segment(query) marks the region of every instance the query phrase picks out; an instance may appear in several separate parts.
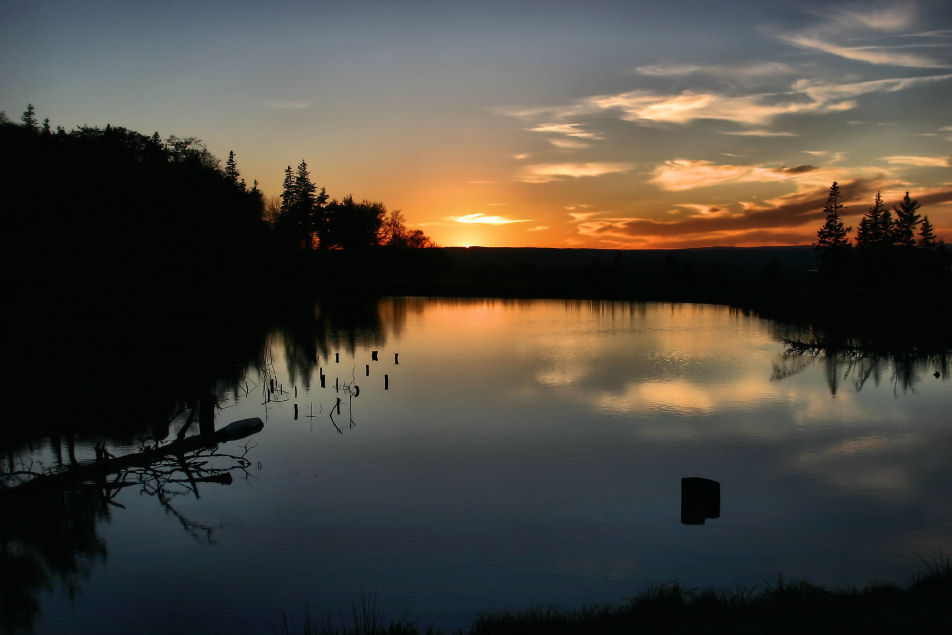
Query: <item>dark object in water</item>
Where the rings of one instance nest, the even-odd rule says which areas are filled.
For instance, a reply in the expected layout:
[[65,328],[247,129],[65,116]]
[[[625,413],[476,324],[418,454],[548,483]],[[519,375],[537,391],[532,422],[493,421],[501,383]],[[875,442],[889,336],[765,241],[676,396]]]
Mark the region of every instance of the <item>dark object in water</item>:
[[720,484],[716,481],[699,477],[683,477],[681,481],[681,523],[689,525],[704,525],[705,519],[720,518]]
[[263,421],[259,418],[255,417],[236,421],[231,423],[216,431],[215,436],[220,440],[237,440],[251,435],[263,429]]

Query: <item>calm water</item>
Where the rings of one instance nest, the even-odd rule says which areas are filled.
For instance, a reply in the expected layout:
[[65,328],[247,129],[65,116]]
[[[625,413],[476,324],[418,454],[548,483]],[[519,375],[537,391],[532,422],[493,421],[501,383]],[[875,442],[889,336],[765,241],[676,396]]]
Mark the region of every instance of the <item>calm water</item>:
[[[952,434],[948,420],[952,386],[937,360],[910,361],[905,367],[869,358],[785,355],[783,327],[719,307],[683,305],[445,300],[383,300],[365,325],[338,330],[325,319],[311,335],[272,333],[263,369],[251,369],[239,385],[219,386],[218,424],[259,416],[266,427],[252,438],[220,444],[216,452],[244,458],[212,457],[194,470],[230,469],[232,484],[189,479],[173,465],[141,470],[98,517],[71,596],[61,583],[40,594],[36,632],[283,632],[282,614],[292,620],[350,613],[351,605],[373,597],[384,618],[410,617],[446,629],[462,627],[481,611],[620,602],[650,586],[678,580],[684,586],[750,587],[785,576],[838,587],[878,581],[905,583],[939,555],[952,553]],[[721,487],[720,516],[695,526],[681,523],[681,477],[716,479]],[[133,445],[109,447],[116,456],[139,449]]]

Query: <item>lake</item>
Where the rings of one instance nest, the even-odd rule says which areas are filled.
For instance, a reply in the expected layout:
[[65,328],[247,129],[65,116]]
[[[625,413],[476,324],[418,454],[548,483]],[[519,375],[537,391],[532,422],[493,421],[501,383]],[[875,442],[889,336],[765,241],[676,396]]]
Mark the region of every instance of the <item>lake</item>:
[[[90,494],[40,494],[18,503],[23,522],[4,519],[7,552],[42,551],[47,581],[37,586],[32,627],[37,632],[284,632],[283,618],[300,628],[306,618],[350,621],[351,606],[372,605],[387,621],[405,617],[446,630],[464,627],[479,613],[544,606],[571,608],[594,603],[619,603],[653,586],[676,582],[686,587],[751,588],[783,578],[839,587],[907,581],[952,549],[952,436],[948,416],[952,393],[944,358],[882,357],[854,349],[797,348],[790,340],[809,341],[809,334],[724,307],[683,304],[395,298],[352,310],[315,305],[310,319],[268,333],[258,362],[216,384],[215,427],[254,416],[265,422],[261,432],[191,454],[133,467]],[[8,466],[30,464],[34,472],[72,456],[80,463],[95,456],[92,441],[77,441],[67,451],[56,440],[8,456]],[[687,476],[717,481],[720,495],[701,517],[682,517],[682,479]],[[144,435],[103,446],[115,457],[141,452]],[[173,439],[187,418],[186,410],[158,435]],[[45,547],[41,529],[56,519]]]

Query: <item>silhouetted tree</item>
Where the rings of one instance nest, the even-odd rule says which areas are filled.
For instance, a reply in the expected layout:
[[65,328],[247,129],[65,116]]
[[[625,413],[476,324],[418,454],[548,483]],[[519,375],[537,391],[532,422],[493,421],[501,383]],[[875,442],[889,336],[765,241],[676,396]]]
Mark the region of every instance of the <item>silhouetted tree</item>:
[[391,210],[382,221],[380,230],[379,241],[379,245],[394,246],[403,245],[407,231],[403,214],[401,210]]
[[237,187],[239,183],[240,174],[237,168],[237,164],[234,151],[229,151],[229,153],[224,172],[226,177],[231,184]]
[[290,165],[286,167],[281,200],[280,213],[276,225],[282,240],[296,250],[308,250],[312,249],[316,222],[316,217],[326,198],[326,193],[322,187],[319,195],[315,196],[316,187],[311,180],[306,161],[302,160],[298,166],[296,172],[292,172]]
[[430,248],[437,247],[437,244],[420,229],[415,229],[408,232],[405,237],[406,246],[410,248]]
[[894,207],[895,215],[895,221],[893,225],[893,243],[901,247],[910,248],[916,246],[915,233],[916,226],[921,222],[918,212],[920,204],[917,200],[911,199],[908,190],[898,207]]
[[399,210],[392,210],[383,218],[378,238],[378,244],[382,246],[393,247],[417,248],[436,247],[435,243],[420,229],[410,230],[406,225],[403,213]]
[[873,250],[880,253],[891,244],[893,236],[893,223],[891,214],[882,201],[881,194],[877,192],[874,200],[874,204],[864,215],[859,224],[856,237],[857,247],[862,250],[867,251]]
[[324,208],[318,231],[320,249],[358,249],[379,245],[379,232],[387,210],[382,203],[366,201],[355,203],[352,196],[347,196],[341,201],[333,200]]
[[294,181],[292,169],[290,165],[285,168],[281,199],[280,212],[283,214],[289,210],[294,201]]
[[922,248],[935,248],[938,244],[935,236],[934,229],[928,217],[929,216],[923,216],[920,226],[918,246]]
[[36,129],[38,126],[38,121],[36,117],[34,105],[29,104],[21,117],[22,122],[24,127],[31,129]]
[[814,246],[818,253],[823,268],[828,271],[834,271],[839,269],[849,252],[850,247],[847,234],[853,229],[844,225],[841,214],[845,207],[840,201],[841,195],[837,182],[833,182],[830,188],[827,200],[823,210],[826,219],[817,234],[817,241]]
[[[8,298],[27,315],[39,314],[48,322],[68,322],[74,314],[96,307],[96,316],[121,315],[126,323],[159,315],[155,307],[178,307],[208,300],[222,278],[246,269],[265,240],[261,199],[226,182],[217,160],[198,139],[171,137],[164,144],[158,134],[147,136],[119,127],[94,128],[85,126],[55,135],[38,134],[26,125],[2,125],[0,129],[0,185],[5,197],[0,216],[0,270]],[[35,116],[28,108],[26,120]],[[10,318],[27,319],[19,314]]]

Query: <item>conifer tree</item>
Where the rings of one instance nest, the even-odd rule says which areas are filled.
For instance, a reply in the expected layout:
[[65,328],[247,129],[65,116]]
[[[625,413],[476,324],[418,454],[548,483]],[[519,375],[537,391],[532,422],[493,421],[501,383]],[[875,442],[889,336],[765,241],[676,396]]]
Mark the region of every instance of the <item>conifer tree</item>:
[[921,221],[918,212],[920,204],[917,200],[911,199],[908,190],[898,207],[894,207],[896,218],[893,227],[893,243],[901,247],[910,248],[916,246],[915,231],[916,227]]
[[840,202],[841,194],[837,182],[834,181],[830,188],[827,200],[823,210],[825,217],[824,223],[818,231],[817,236],[817,241],[814,245],[820,258],[822,267],[829,271],[838,269],[850,248],[848,235],[852,228],[845,226],[840,214],[846,207]]
[[36,117],[34,105],[28,104],[27,108],[24,112],[21,117],[24,127],[35,129],[38,127],[38,121]]
[[938,244],[935,235],[933,226],[929,220],[928,216],[924,216],[921,222],[919,236],[918,246],[922,248],[935,248]]
[[225,168],[225,175],[226,177],[232,185],[238,186],[240,174],[237,168],[237,164],[234,151],[229,151],[229,153]]
[[288,165],[285,170],[285,174],[283,182],[283,188],[281,196],[281,203],[280,210],[283,215],[285,213],[290,209],[294,202],[294,182],[292,170],[290,165]]
[[277,224],[286,241],[295,250],[309,250],[313,247],[316,219],[319,208],[326,200],[326,193],[322,187],[319,195],[315,196],[316,187],[311,179],[306,161],[302,160],[294,172],[289,164],[285,171],[280,209]]
[[863,250],[876,249],[884,249],[891,244],[893,236],[893,223],[891,213],[882,201],[881,192],[876,192],[874,204],[864,215],[859,224],[856,238],[858,247]]
[[311,180],[308,168],[306,161],[302,160],[297,167],[296,173],[293,182],[293,188],[295,196],[295,205],[300,206],[301,209],[309,212],[314,203],[314,194],[316,187]]

